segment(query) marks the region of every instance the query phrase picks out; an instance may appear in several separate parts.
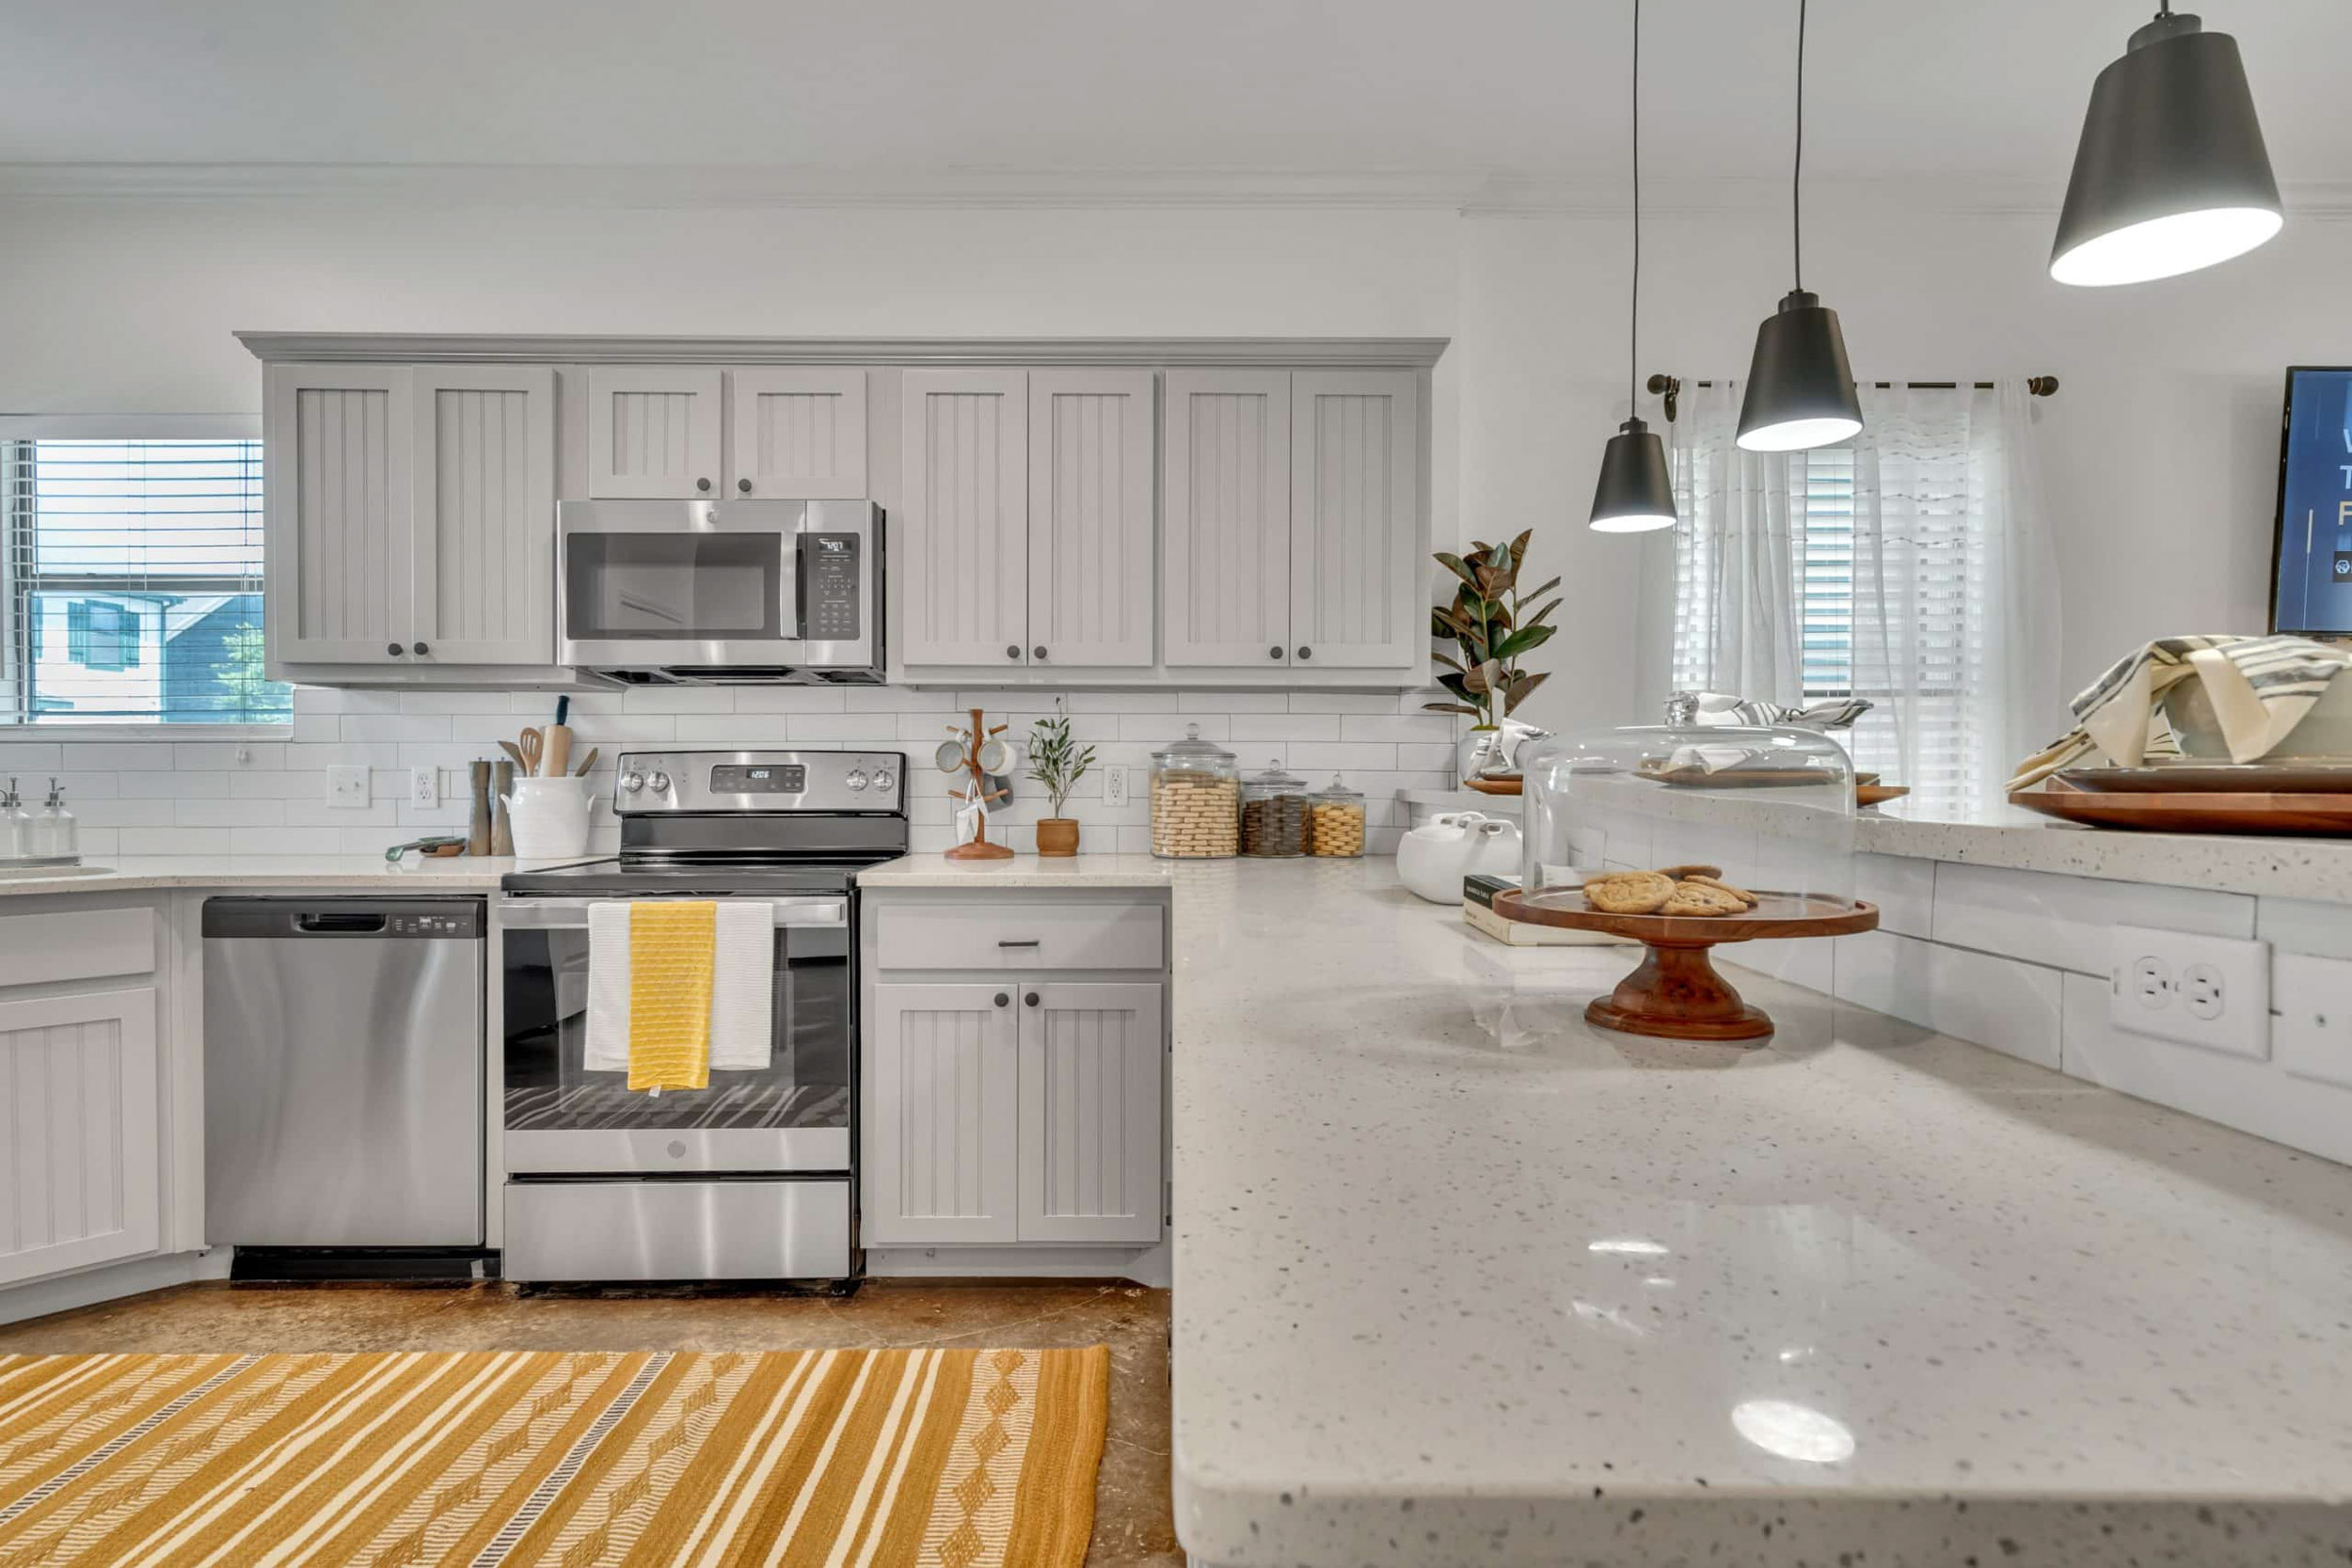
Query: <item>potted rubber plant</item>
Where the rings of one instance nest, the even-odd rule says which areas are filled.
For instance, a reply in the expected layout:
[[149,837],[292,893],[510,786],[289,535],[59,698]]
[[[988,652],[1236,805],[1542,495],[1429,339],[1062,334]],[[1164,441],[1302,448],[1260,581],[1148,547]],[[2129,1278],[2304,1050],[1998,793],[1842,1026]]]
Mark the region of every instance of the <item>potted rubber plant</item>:
[[1453,603],[1432,609],[1432,636],[1454,646],[1455,653],[1440,648],[1432,657],[1442,669],[1437,679],[1453,700],[1424,704],[1425,709],[1470,716],[1474,723],[1458,750],[1459,778],[1471,780],[1501,765],[1502,721],[1548,678],[1548,673],[1529,673],[1520,669],[1519,658],[1550,639],[1557,628],[1549,620],[1561,602],[1557,597],[1529,608],[1559,586],[1558,576],[1532,591],[1521,592],[1518,578],[1534,530],[1495,546],[1475,541],[1466,556],[1436,551],[1435,559],[1458,579]]
[[1068,798],[1093,763],[1096,750],[1090,745],[1080,747],[1073,741],[1068,715],[1058,714],[1034,722],[1027,749],[1029,760],[1028,773],[1047,793],[1053,814],[1036,823],[1037,850],[1041,856],[1074,856],[1079,848],[1080,822],[1063,815]]

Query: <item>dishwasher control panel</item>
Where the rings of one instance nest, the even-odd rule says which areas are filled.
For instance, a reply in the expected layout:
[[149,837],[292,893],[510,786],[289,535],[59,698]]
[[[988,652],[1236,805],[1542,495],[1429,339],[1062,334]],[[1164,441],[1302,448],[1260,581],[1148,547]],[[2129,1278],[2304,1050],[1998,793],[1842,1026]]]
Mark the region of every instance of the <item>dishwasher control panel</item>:
[[478,910],[468,909],[460,911],[440,913],[396,913],[388,915],[385,934],[396,937],[421,937],[473,938],[482,934]]

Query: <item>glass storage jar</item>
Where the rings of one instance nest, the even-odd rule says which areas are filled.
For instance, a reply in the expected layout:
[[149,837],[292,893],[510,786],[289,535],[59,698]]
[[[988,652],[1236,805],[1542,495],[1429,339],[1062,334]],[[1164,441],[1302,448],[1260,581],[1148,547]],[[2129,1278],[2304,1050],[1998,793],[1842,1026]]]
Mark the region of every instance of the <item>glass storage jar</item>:
[[1287,772],[1279,762],[1272,762],[1265,771],[1244,778],[1241,784],[1241,853],[1246,856],[1271,857],[1297,857],[1306,853],[1310,805],[1307,781]]
[[1337,774],[1328,787],[1311,798],[1309,813],[1309,852],[1315,857],[1339,858],[1361,857],[1365,853],[1366,825],[1365,796],[1347,787]]
[[1152,854],[1162,858],[1230,858],[1236,854],[1239,828],[1238,766],[1234,754],[1200,737],[1197,724],[1188,727],[1186,736],[1152,752],[1150,785]]

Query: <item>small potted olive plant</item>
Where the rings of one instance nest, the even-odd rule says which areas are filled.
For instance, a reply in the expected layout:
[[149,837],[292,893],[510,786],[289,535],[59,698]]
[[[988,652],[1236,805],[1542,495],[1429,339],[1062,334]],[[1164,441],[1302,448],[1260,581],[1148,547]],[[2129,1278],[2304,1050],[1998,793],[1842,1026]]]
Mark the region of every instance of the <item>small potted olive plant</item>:
[[1029,776],[1040,784],[1049,797],[1053,814],[1036,823],[1037,852],[1041,856],[1074,856],[1079,849],[1080,825],[1077,819],[1062,815],[1068,799],[1095,758],[1093,746],[1077,747],[1072,740],[1068,715],[1058,714],[1052,718],[1036,721],[1028,745]]

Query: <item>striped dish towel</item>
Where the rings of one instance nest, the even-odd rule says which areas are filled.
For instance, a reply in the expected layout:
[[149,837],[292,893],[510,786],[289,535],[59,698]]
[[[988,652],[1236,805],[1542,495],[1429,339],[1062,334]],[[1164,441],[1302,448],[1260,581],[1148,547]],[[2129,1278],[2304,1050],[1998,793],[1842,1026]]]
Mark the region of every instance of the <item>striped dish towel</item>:
[[2108,766],[2137,767],[2152,756],[2177,756],[2180,752],[2161,704],[2169,689],[2190,678],[2200,679],[2221,726],[2233,763],[2252,762],[2269,753],[2294,730],[2352,657],[2352,651],[2294,636],[2213,636],[2157,639],[2119,661],[2070,704],[2076,728],[2022,764],[2007,787],[2012,791],[2027,788],[2064,768],[2103,760]]
[[629,1089],[707,1089],[710,1066],[710,1034],[716,944],[716,903],[707,900],[638,901],[630,909],[629,1048]]

